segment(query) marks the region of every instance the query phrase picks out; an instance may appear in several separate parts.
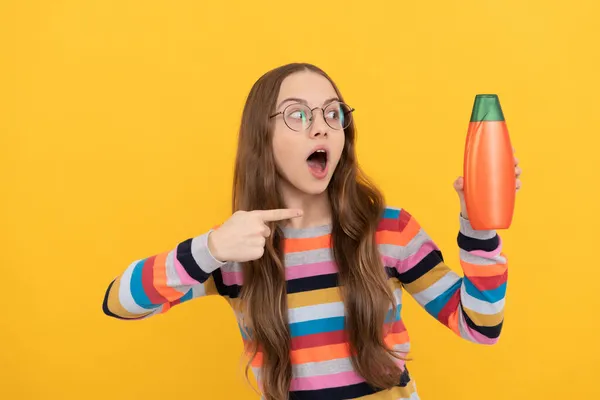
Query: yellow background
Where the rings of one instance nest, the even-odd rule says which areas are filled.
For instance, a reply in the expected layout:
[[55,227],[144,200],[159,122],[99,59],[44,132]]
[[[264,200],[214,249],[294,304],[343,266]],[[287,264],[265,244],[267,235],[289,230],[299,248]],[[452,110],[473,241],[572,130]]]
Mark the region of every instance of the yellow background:
[[463,144],[475,93],[498,93],[524,173],[513,226],[502,234],[510,265],[506,320],[500,343],[493,347],[476,346],[458,339],[408,299],[404,315],[413,340],[415,361],[410,364],[423,399],[591,399],[600,396],[596,373],[600,359],[598,340],[598,236],[600,106],[599,102],[598,1],[496,0],[432,1],[254,1],[47,1],[3,0],[0,6],[0,113],[1,233],[0,398],[10,399],[256,399],[243,380],[238,359],[242,346],[234,319],[224,301],[214,298],[195,301],[143,322],[123,322],[105,317],[100,308],[106,286],[134,260],[169,249],[183,239],[199,234],[228,216],[235,141],[243,103],[252,83],[267,69],[292,61],[309,61],[321,66],[336,79],[349,103],[356,108],[361,164],[384,190],[391,205],[404,207],[414,214],[441,246],[450,265],[459,270],[456,242],[458,204],[451,182],[461,173]]

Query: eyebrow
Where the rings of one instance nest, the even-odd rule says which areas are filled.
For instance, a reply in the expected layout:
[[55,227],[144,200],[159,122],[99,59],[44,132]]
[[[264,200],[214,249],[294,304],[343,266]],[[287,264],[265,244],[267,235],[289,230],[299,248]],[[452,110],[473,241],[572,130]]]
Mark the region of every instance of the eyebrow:
[[[308,102],[304,99],[292,97],[288,98],[287,98],[280,102],[276,109],[279,109],[284,103],[292,101],[308,105]],[[323,105],[330,103],[334,101],[339,101],[339,99],[337,96],[324,100]]]

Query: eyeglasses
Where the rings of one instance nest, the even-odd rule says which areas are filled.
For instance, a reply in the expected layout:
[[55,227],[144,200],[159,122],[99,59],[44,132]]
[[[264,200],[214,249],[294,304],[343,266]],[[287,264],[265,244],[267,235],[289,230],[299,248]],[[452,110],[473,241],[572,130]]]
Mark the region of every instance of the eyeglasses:
[[308,129],[312,124],[314,120],[314,116],[313,112],[316,110],[321,110],[325,121],[330,128],[337,130],[341,130],[346,128],[350,125],[352,118],[352,112],[356,110],[341,102],[336,101],[329,104],[324,108],[316,107],[312,109],[306,105],[301,103],[294,103],[286,106],[284,110],[270,116],[272,118],[282,114],[285,123],[292,131],[300,132]]

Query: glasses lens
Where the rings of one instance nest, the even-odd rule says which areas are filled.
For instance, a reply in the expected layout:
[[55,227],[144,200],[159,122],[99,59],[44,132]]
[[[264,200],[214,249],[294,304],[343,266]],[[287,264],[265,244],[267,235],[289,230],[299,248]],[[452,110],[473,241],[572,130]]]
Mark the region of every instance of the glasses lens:
[[303,131],[309,127],[311,122],[312,116],[311,110],[306,106],[302,104],[292,104],[286,108],[284,114],[285,122],[289,128],[295,131]]
[[334,102],[326,107],[324,114],[325,120],[330,127],[337,130],[343,129],[347,128],[350,124],[351,120],[351,111],[350,107],[343,103],[338,102]]

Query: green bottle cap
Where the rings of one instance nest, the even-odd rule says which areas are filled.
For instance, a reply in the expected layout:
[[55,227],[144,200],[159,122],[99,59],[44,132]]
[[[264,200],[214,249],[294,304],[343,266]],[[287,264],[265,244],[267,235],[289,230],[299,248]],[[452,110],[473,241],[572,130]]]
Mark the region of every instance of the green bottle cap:
[[470,122],[491,121],[505,121],[504,116],[500,104],[498,96],[495,94],[480,94],[476,95],[471,117]]

